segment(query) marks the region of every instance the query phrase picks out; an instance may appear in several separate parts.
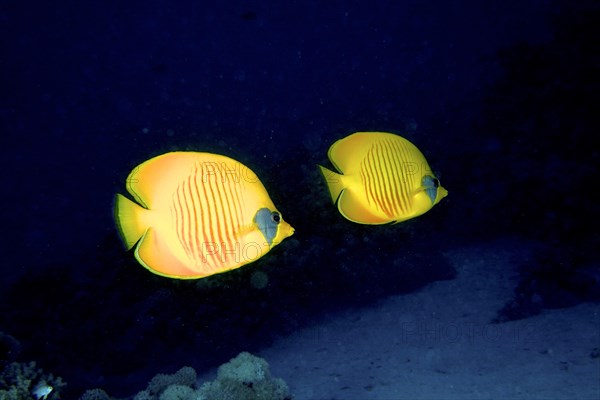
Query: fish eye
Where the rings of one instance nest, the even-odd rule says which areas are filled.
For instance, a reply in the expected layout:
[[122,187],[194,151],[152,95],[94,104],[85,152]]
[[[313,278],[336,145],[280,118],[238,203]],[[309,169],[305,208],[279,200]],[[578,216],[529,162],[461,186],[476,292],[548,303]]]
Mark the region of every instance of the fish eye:
[[272,212],[271,215],[271,220],[276,223],[278,224],[279,223],[281,219],[281,215],[277,212]]
[[436,189],[437,188],[440,186],[440,182],[439,179],[435,178],[433,180],[433,185]]

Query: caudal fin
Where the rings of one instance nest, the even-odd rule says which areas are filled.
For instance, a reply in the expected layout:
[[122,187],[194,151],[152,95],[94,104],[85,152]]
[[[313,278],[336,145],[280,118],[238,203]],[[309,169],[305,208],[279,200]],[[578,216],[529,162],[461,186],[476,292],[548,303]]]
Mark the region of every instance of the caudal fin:
[[143,217],[147,210],[139,205],[120,194],[117,194],[115,198],[114,209],[114,216],[122,239],[127,249],[131,249],[140,239],[144,234],[148,227],[148,226]]
[[345,187],[342,179],[342,175],[332,171],[320,165],[318,165],[321,171],[328,186],[329,191],[333,202],[336,202],[340,194]]

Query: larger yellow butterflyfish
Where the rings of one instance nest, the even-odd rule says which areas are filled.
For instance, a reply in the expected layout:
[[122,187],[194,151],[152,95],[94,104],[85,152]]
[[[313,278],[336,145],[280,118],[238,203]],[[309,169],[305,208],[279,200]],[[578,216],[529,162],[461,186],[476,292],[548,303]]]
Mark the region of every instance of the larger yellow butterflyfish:
[[416,146],[404,138],[394,134],[382,132],[357,132],[335,142],[328,151],[328,157],[339,173],[330,170],[324,167],[319,166],[325,178],[332,199],[341,214],[350,221],[363,224],[381,224],[404,221],[421,215],[429,210],[448,194],[447,190],[441,186],[439,181],[431,170],[425,158]]
[[139,263],[154,273],[167,277],[185,279],[199,278],[237,268],[260,258],[287,237],[291,236],[294,230],[281,216],[258,177],[247,167],[237,161],[225,156],[198,152],[172,152],[155,157],[137,166],[129,175],[125,185],[135,202],[120,194],[116,195],[114,211],[118,228],[127,249],[135,248],[135,256]]

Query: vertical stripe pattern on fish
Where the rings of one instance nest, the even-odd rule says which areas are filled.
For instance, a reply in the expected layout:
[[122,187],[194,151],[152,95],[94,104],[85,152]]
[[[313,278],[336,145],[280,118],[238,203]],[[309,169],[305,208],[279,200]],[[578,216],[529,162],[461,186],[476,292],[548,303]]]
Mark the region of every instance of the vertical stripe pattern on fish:
[[413,144],[404,138],[390,133],[380,132],[358,132],[336,142],[331,146],[328,155],[338,172],[320,166],[327,183],[332,199],[337,205],[341,214],[351,221],[366,224],[381,224],[403,221],[425,213],[447,195],[447,191],[439,185],[439,180],[435,177],[423,155]]
[[208,153],[176,152],[164,154],[149,160],[134,169],[127,179],[127,189],[139,205],[121,195],[116,195],[115,214],[118,226],[127,248],[135,247],[135,255],[139,262],[151,271],[160,275],[182,279],[203,277],[242,266],[259,258],[284,239],[293,233],[293,228],[282,219],[257,176],[244,165],[228,157]]

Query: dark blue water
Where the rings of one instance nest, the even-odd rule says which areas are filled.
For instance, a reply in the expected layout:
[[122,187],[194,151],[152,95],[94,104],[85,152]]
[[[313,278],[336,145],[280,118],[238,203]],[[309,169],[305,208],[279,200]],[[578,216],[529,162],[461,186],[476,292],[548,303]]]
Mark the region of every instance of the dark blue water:
[[[75,1],[23,3],[9,0],[0,6],[1,45],[0,128],[2,200],[2,269],[0,331],[15,338],[21,345],[0,353],[0,362],[36,360],[42,368],[64,378],[68,386],[63,398],[75,398],[85,389],[102,386],[113,395],[126,396],[141,390],[152,375],[188,364],[200,370],[216,366],[243,350],[252,351],[340,309],[369,303],[392,294],[409,293],[434,280],[452,279],[454,272],[441,255],[442,250],[499,236],[517,236],[541,242],[538,259],[525,266],[515,300],[499,311],[499,320],[528,317],[547,307],[563,307],[598,299],[597,231],[598,209],[593,193],[598,174],[598,152],[593,136],[598,128],[594,105],[598,105],[597,5],[589,2],[531,1],[168,2]],[[155,155],[174,150],[209,151],[237,158],[257,173],[296,234],[254,265],[198,282],[180,282],[155,276],[140,267],[119,243],[112,217],[113,194],[124,191],[124,179],[134,166]],[[411,139],[424,153],[450,195],[427,214],[403,225],[382,227],[358,226],[339,217],[314,164],[327,162],[327,150],[332,143],[354,131],[391,131]],[[268,274],[269,285],[260,291],[248,283],[256,269]],[[386,268],[398,258],[413,267],[402,270]],[[534,305],[525,300],[536,294],[544,300]]]

